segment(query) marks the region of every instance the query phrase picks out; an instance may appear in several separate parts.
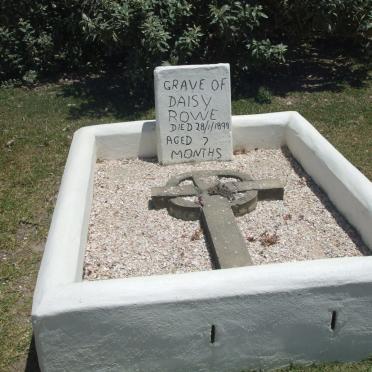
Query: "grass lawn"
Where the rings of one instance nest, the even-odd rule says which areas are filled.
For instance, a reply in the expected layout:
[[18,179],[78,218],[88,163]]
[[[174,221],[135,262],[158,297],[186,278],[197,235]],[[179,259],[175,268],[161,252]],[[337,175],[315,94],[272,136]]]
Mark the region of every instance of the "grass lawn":
[[[35,371],[35,354],[30,346],[31,338],[30,316],[32,296],[38,269],[62,173],[72,136],[75,130],[86,125],[136,119],[154,119],[154,109],[124,96],[120,85],[113,80],[109,82],[96,79],[88,81],[68,81],[45,85],[32,89],[14,88],[0,89],[0,371]],[[372,180],[372,83],[366,75],[358,84],[342,81],[332,85],[314,83],[312,76],[308,76],[308,84],[303,84],[301,88],[294,87],[284,92],[273,88],[272,103],[259,104],[250,96],[235,98],[232,105],[234,114],[248,114],[289,110],[297,110],[307,119],[354,164],[368,177]],[[360,363],[285,369],[289,371],[372,371],[372,360]]]

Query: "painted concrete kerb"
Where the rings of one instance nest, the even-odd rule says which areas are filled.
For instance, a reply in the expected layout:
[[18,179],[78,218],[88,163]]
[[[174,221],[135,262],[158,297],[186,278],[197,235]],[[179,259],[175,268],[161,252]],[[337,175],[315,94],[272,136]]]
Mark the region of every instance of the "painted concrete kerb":
[[[82,273],[82,263],[86,239],[87,224],[92,194],[92,175],[96,158],[105,159],[140,156],[148,157],[155,156],[156,150],[153,145],[155,141],[155,121],[138,121],[135,122],[100,125],[81,128],[75,133],[64,173],[40,270],[34,298],[33,315],[37,312],[38,305],[48,289],[54,290],[60,286],[81,281]],[[305,169],[325,191],[338,208],[360,232],[367,245],[372,246],[372,189],[371,182],[350,163],[301,116],[296,112],[283,112],[270,114],[233,116],[234,148],[278,147],[287,144],[293,154]],[[341,186],[341,193],[335,192],[334,185]],[[151,146],[140,147],[143,140],[145,144],[153,142]],[[132,144],[130,146],[119,147],[122,142]],[[260,266],[258,270],[266,270],[266,266]],[[207,275],[218,275],[217,272],[211,272]],[[143,135],[142,131],[144,126],[148,127]],[[115,149],[119,154],[114,154]],[[331,264],[334,260],[328,260]],[[307,264],[312,265],[314,261]]]
[[[102,334],[116,332],[115,324],[125,328],[133,323],[133,327],[115,336],[107,351],[104,346],[97,349],[87,339],[86,349],[95,368],[99,367],[105,352],[112,353],[123,368],[125,363],[135,363],[130,351],[125,360],[118,343],[126,350],[141,350],[143,343],[137,343],[129,335],[147,331],[155,339],[159,333],[164,347],[181,353],[182,339],[196,344],[196,349],[189,357],[168,365],[165,357],[151,362],[151,351],[146,349],[150,359],[142,358],[136,368],[142,370],[154,363],[153,370],[169,370],[193,367],[202,370],[218,370],[237,362],[236,368],[255,366],[278,366],[269,356],[274,352],[268,348],[253,349],[251,354],[247,351],[257,340],[257,347],[265,341],[259,337],[266,337],[267,311],[274,311],[280,323],[289,317],[280,318],[281,314],[292,311],[289,306],[298,306],[299,315],[293,314],[292,326],[300,332],[301,324],[312,328],[315,342],[333,350],[323,356],[322,350],[312,355],[306,342],[289,346],[275,359],[283,363],[292,356],[297,360],[327,359],[334,355],[343,358],[364,357],[372,340],[372,315],[369,310],[372,303],[372,257],[354,257],[276,264],[191,273],[88,282],[82,281],[82,270],[91,202],[94,168],[97,159],[152,157],[157,154],[155,120],[101,125],[82,128],[75,133],[64,172],[34,295],[32,317],[41,370],[61,370],[57,341],[64,342],[67,364],[72,370],[85,369],[88,362],[72,356],[78,345],[91,336],[82,323],[86,320],[107,319],[96,325]],[[268,114],[233,116],[233,137],[234,149],[275,148],[286,145],[305,170],[326,193],[337,208],[359,232],[368,246],[372,246],[372,183],[335,149],[309,122],[295,111]],[[193,327],[202,327],[206,320],[203,313],[215,318],[226,343],[215,345],[216,354],[201,340],[191,331]],[[340,338],[336,339],[319,325],[330,310],[335,308],[343,312],[345,320],[341,320]],[[231,338],[234,332],[244,336],[233,324],[245,324],[243,328],[263,325],[254,342],[237,344]],[[173,321],[186,332],[181,335],[160,327],[152,329],[148,317],[156,324]],[[241,347],[241,354],[230,360],[220,360],[220,353],[233,356]],[[250,309],[256,314],[251,323],[243,312]],[[349,337],[354,338],[354,346],[347,352]],[[154,345],[154,358],[162,351]],[[287,342],[286,336],[281,333],[276,336],[281,337]],[[137,308],[143,309],[140,317]],[[126,319],[120,318],[124,312]]]

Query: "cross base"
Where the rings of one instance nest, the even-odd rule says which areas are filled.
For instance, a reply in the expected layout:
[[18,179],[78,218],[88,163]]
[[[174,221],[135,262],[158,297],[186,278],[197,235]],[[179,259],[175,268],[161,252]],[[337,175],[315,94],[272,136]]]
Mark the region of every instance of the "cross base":
[[203,197],[202,220],[203,228],[208,238],[208,241],[213,248],[211,251],[215,262],[218,268],[228,268],[253,265],[252,261],[247,249],[246,243],[237,224],[229,202],[226,198],[217,195]]

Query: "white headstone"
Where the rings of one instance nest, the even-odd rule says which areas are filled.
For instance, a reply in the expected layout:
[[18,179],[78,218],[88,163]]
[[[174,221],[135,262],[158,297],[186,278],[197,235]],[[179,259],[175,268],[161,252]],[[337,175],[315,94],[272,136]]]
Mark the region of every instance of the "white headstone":
[[154,72],[156,116],[157,122],[157,150],[159,163],[167,164],[194,161],[229,160],[233,159],[231,123],[231,103],[230,70],[229,64],[214,64],[212,65],[194,65],[157,67]]

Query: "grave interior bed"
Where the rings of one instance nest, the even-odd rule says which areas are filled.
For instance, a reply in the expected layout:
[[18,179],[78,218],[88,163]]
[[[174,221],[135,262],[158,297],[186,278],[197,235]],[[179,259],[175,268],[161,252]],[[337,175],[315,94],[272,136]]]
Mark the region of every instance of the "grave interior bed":
[[236,219],[254,265],[295,261],[363,255],[368,253],[368,249],[363,243],[358,234],[332,204],[325,193],[317,186],[290,153],[286,146],[279,149],[258,149],[236,153],[232,161],[191,163],[162,166],[154,159],[133,159],[97,161],[95,168],[92,205],[90,215],[83,276],[84,280],[93,280],[213,270],[216,266],[200,221],[185,221],[172,217],[166,209],[156,210],[150,208],[151,187],[164,186],[170,177],[186,172],[198,170],[234,170],[251,175],[253,179],[278,179],[284,182],[284,200],[260,200],[255,210]]

